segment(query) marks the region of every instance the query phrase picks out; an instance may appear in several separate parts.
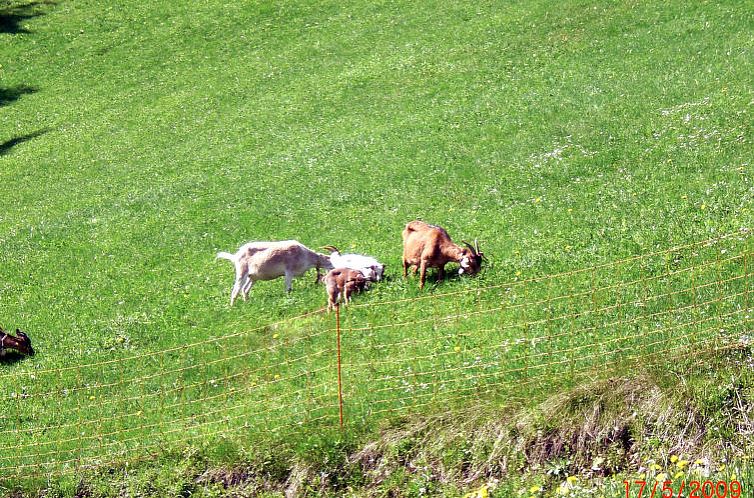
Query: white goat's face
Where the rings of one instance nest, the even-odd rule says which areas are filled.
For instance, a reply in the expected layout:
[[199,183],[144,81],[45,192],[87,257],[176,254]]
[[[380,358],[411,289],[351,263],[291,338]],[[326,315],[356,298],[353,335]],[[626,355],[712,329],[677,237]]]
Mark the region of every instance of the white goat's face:
[[458,271],[459,275],[463,274],[469,271],[469,265],[470,259],[468,256],[464,256],[461,260],[460,263],[460,267]]

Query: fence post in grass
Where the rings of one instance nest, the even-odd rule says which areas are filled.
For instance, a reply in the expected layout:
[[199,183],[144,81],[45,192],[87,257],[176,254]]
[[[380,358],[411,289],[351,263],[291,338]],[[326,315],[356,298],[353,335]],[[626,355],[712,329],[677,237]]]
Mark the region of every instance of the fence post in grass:
[[339,417],[339,424],[342,429],[344,421],[343,412],[342,380],[341,365],[341,335],[340,312],[340,303],[336,303],[335,306],[336,330],[337,354],[337,365],[338,387]]

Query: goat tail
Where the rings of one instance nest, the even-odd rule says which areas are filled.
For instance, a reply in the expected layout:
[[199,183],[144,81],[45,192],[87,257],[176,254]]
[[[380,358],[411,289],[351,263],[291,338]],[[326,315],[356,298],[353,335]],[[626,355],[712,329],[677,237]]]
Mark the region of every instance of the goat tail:
[[230,260],[230,261],[235,263],[236,259],[234,255],[226,252],[218,252],[216,256],[216,260],[219,259],[225,259]]

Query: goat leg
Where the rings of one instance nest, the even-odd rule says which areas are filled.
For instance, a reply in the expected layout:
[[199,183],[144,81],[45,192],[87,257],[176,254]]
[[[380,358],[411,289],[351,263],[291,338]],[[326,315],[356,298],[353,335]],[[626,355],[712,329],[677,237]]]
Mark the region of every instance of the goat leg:
[[231,292],[230,302],[230,306],[233,306],[235,300],[241,290],[241,280],[237,279],[235,282]]
[[242,290],[242,297],[244,301],[246,301],[251,288],[253,284],[253,280],[248,276],[246,278],[246,283],[243,285]]
[[443,281],[445,274],[444,265],[442,265],[438,267],[436,281],[439,282]]
[[425,260],[421,260],[420,269],[420,289],[423,289],[425,281],[426,275],[427,265],[427,261]]

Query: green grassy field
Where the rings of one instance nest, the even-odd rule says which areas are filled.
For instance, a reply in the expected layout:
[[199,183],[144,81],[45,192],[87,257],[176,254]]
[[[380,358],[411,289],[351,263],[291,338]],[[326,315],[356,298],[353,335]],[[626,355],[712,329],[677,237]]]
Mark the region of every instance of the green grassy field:
[[[625,360],[665,349],[724,343],[752,329],[747,319],[751,243],[747,236],[730,237],[713,246],[692,244],[752,226],[753,13],[745,2],[619,2],[597,5],[579,1],[490,3],[404,2],[133,2],[0,0],[0,326],[28,331],[38,352],[33,358],[6,357],[0,364],[0,418],[6,438],[0,452],[0,490],[73,494],[84,475],[107,493],[108,477],[135,495],[178,495],[197,469],[246,464],[269,476],[286,476],[288,459],[303,458],[326,465],[408,415],[421,418],[452,407],[463,412],[478,403],[525,407],[591,377],[600,361],[614,361],[615,372],[625,372]],[[248,302],[228,307],[232,265],[213,256],[250,240],[291,239],[315,248],[330,244],[385,260],[389,275],[342,315],[347,431],[338,432],[332,315],[316,314],[327,298],[308,274],[285,296],[282,280],[256,284]],[[416,279],[400,279],[401,229],[415,217],[444,226],[456,240],[477,238],[491,262],[476,279],[456,278],[418,292]],[[598,266],[571,276],[544,277]]]

